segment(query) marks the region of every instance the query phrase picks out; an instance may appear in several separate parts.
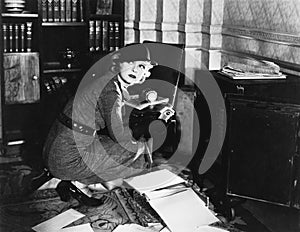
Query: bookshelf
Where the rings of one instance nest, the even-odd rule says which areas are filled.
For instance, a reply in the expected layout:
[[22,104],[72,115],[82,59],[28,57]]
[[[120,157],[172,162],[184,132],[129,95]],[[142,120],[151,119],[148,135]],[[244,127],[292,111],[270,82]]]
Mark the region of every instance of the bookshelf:
[[1,156],[18,156],[28,146],[39,144],[39,126],[41,94],[40,81],[40,50],[38,42],[40,38],[39,29],[40,24],[37,5],[32,0],[24,5],[23,12],[14,12],[8,11],[5,7],[4,1],[2,1],[1,23],[1,65],[1,101],[1,142]]
[[[30,69],[37,73],[29,73],[30,85],[35,88],[28,91],[36,97],[25,100],[23,96],[14,93],[10,96],[12,100],[7,104],[8,87],[13,88],[7,85],[8,71],[1,70],[1,89],[2,143],[5,148],[11,141],[20,141],[23,145],[29,139],[33,143],[38,143],[42,145],[45,136],[56,115],[71,95],[75,93],[77,87],[84,74],[93,63],[107,54],[124,46],[124,0],[112,0],[111,13],[103,15],[99,13],[99,0],[26,0],[23,12],[10,12],[5,9],[5,2],[1,0],[2,7],[1,18],[2,23],[1,34],[2,43],[0,47],[2,52],[0,61],[2,66],[7,65],[7,57],[23,57],[24,60],[17,73],[24,72],[28,68],[29,62],[33,60],[35,64]],[[23,82],[19,82],[16,86],[22,86]],[[21,58],[10,58],[12,60]]]
[[91,63],[93,63],[102,57],[111,52],[119,49],[124,46],[124,0],[113,0],[111,14],[97,14],[97,5],[96,1],[90,0],[90,3],[88,11],[88,30],[89,34],[88,39],[89,39],[88,44],[89,54]]
[[64,60],[64,52],[68,49],[74,52],[75,56],[73,59],[75,68],[81,68],[84,73],[91,65],[95,59],[98,59],[110,52],[121,48],[124,44],[124,0],[112,0],[111,14],[102,15],[97,13],[99,6],[99,0],[38,0],[38,7],[39,15],[41,22],[41,31],[42,37],[40,46],[42,51],[43,69],[48,71],[50,64],[57,63],[53,70],[65,69]]
[[98,0],[38,0],[38,10],[41,23],[41,29],[42,43],[40,44],[42,61],[42,70],[43,80],[47,83],[55,83],[55,80],[66,80],[61,89],[57,89],[50,84],[48,86],[48,90],[54,92],[45,94],[43,113],[48,117],[45,127],[49,128],[56,115],[61,109],[69,97],[73,95],[84,74],[96,61],[110,52],[118,49],[124,45],[124,0],[112,0],[111,14],[105,15],[97,13]]

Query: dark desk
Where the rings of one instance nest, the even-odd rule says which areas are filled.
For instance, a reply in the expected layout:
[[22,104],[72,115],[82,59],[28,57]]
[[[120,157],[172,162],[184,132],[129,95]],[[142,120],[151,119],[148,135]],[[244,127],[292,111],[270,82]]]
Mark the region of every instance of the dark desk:
[[227,194],[234,196],[238,196],[293,207],[300,208],[300,157],[298,148],[300,144],[300,77],[292,76],[287,76],[287,79],[273,80],[233,80],[216,72],[211,73],[219,85],[226,102],[227,116],[227,124],[226,139],[224,144],[222,153],[225,161],[227,179],[226,188]]
[[244,95],[251,96],[255,96],[261,98],[267,98],[270,100],[296,104],[300,103],[300,76],[288,75],[286,79],[268,80],[234,80],[227,77],[223,75],[217,71],[211,71],[211,73],[219,85],[224,95],[231,93]]

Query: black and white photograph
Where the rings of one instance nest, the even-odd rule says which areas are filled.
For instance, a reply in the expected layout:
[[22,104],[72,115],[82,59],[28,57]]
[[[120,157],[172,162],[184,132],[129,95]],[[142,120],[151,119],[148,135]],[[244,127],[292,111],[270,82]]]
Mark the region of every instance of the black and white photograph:
[[0,0],[0,232],[231,232],[300,232],[300,0]]

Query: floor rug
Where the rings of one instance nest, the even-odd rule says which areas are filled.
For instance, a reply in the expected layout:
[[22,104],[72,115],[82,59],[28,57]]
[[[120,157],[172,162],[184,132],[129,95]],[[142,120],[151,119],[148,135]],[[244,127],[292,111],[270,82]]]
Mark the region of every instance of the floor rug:
[[[0,207],[0,231],[11,232],[26,232],[32,231],[32,227],[65,211],[71,208],[76,210],[82,213],[86,216],[68,225],[71,226],[89,223],[95,232],[110,232],[119,225],[129,223],[135,223],[146,227],[148,223],[158,222],[163,223],[155,212],[147,205],[143,202],[133,197],[135,195],[129,193],[127,189],[118,188],[113,191],[105,193],[107,197],[104,205],[97,207],[89,207],[81,205],[75,200],[68,202],[62,202],[53,190],[39,191],[29,200],[23,202],[21,201],[17,203],[2,203]],[[231,232],[242,232],[231,223],[220,223],[215,224],[214,226],[226,229]],[[101,197],[104,193],[97,193],[94,197]]]
[[[142,212],[130,196],[129,196],[127,191],[119,188],[113,191],[105,193],[107,197],[103,206],[95,207],[89,207],[80,205],[75,199],[69,202],[62,202],[56,194],[52,190],[44,191],[40,191],[40,193],[36,195],[34,199],[24,202],[20,202],[16,204],[3,204],[0,208],[0,231],[13,232],[26,231],[30,231],[33,226],[53,217],[71,208],[72,208],[82,213],[87,216],[74,222],[69,226],[90,223],[94,231],[105,232],[112,231],[117,225],[129,223],[137,223],[143,225],[151,221],[156,222],[158,220],[144,212]],[[101,197],[103,194],[98,193],[94,197]]]
[[[94,231],[103,232],[111,232],[117,225],[129,223],[136,223],[145,226],[150,222],[161,222],[159,216],[153,211],[149,205],[133,194],[126,189],[117,188],[113,191],[105,193],[107,197],[105,204],[99,207],[88,207],[80,205],[75,199],[69,202],[62,202],[58,196],[55,190],[47,190],[37,191],[33,194],[25,198],[21,194],[23,186],[29,181],[32,172],[29,167],[22,164],[2,166],[0,172],[0,232],[11,232],[30,231],[33,226],[53,217],[71,208],[87,215],[69,226],[90,223]],[[269,232],[247,211],[242,209],[237,211],[236,218],[229,222],[224,222],[216,223],[215,226],[223,228],[231,232]],[[198,186],[194,186],[196,193],[200,190]],[[102,193],[96,193],[95,197],[100,197]]]

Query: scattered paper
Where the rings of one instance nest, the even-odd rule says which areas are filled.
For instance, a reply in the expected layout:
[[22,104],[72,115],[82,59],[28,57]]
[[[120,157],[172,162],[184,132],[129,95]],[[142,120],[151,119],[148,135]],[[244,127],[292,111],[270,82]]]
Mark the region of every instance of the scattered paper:
[[225,229],[218,228],[211,226],[202,226],[200,227],[194,231],[197,232],[230,232],[227,230],[223,230]]
[[64,228],[58,231],[61,232],[94,232],[91,226],[89,225],[91,224],[86,223],[88,224],[84,224],[70,227]]
[[155,211],[156,211],[172,232],[183,232],[181,231],[190,232],[195,232],[197,228],[202,226],[206,226],[220,220],[205,206],[205,204],[199,197],[191,188],[186,190],[167,197],[156,199],[149,201],[150,204]]
[[158,232],[158,230],[155,230],[151,228],[141,226],[137,224],[126,224],[124,225],[120,225],[116,227],[113,231],[114,232]]
[[37,225],[31,228],[35,231],[40,232],[58,231],[62,228],[81,218],[85,216],[85,215],[73,209],[70,209],[52,218]]
[[45,183],[40,187],[39,186],[38,190],[50,189],[54,189],[56,188],[58,184],[61,180],[56,178],[53,178],[51,179]]
[[147,223],[147,227],[152,229],[156,231],[160,231],[165,227],[160,223]]
[[143,175],[136,176],[131,178],[125,179],[125,182],[142,194],[148,192],[148,191],[152,191],[170,186],[176,185],[181,183],[185,183],[186,181],[180,177],[165,169],[160,170],[147,173]]
[[190,189],[183,184],[178,184],[180,185],[176,185],[176,186],[163,189],[156,191],[151,191],[144,193],[144,195],[147,199],[148,201],[156,199],[170,196],[178,193]]

